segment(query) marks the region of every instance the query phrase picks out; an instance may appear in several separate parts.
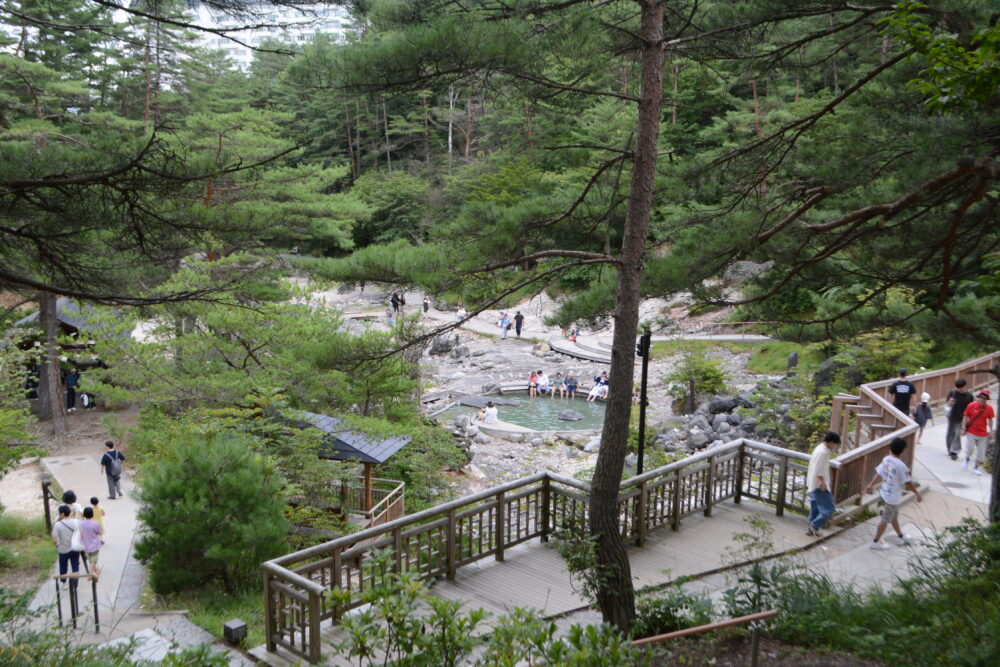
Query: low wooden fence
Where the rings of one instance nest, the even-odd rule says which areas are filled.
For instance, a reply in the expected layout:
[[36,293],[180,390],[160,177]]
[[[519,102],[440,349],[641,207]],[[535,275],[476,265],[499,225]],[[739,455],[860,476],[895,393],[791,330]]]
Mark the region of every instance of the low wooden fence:
[[[320,628],[325,621],[335,622],[345,612],[361,604],[358,594],[374,585],[375,575],[362,567],[374,548],[389,549],[395,571],[416,572],[424,579],[440,577],[454,578],[459,567],[490,557],[502,562],[506,549],[536,538],[546,541],[557,528],[586,520],[591,485],[546,471],[270,561],[263,565],[265,589],[265,620],[268,651],[281,648],[313,663],[322,660]],[[788,508],[805,513],[808,503],[805,486],[808,455],[749,440],[738,440],[623,482],[618,501],[622,538],[640,545],[651,531],[667,526],[677,530],[683,518],[699,512],[709,516],[715,504],[730,499],[752,498],[774,506],[778,515]],[[350,602],[334,605],[327,593],[334,589],[354,593]]]
[[365,491],[363,478],[354,480],[343,481],[330,489],[338,491],[342,508],[349,513],[362,515],[365,520],[365,526],[370,527],[382,524],[402,517],[405,513],[405,483],[400,481],[377,478],[372,478],[372,509],[365,510]]

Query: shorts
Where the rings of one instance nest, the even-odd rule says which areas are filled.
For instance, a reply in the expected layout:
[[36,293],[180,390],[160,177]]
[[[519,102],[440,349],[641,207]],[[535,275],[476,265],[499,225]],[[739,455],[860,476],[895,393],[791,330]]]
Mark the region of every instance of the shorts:
[[881,520],[885,523],[890,523],[898,519],[899,507],[901,506],[887,503],[883,499],[881,510]]

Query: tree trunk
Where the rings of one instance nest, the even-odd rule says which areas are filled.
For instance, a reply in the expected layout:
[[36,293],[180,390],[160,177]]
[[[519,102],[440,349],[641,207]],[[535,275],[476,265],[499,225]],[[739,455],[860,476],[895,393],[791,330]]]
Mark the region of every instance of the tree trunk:
[[[389,124],[386,105],[383,99],[382,104],[382,109],[384,132],[386,144],[386,163],[388,172],[392,173],[392,168],[391,164]],[[377,116],[377,109],[376,111],[376,118]]]
[[465,135],[465,142],[464,157],[468,160],[471,156],[471,152],[473,128],[473,116],[472,112],[473,98],[473,92],[470,86],[469,94],[467,100]]
[[636,336],[638,323],[644,253],[653,197],[663,85],[664,48],[662,43],[664,12],[661,0],[640,1],[641,87],[631,185],[618,277],[610,382],[602,440],[593,478],[589,520],[591,533],[596,539],[596,561],[602,582],[597,595],[604,621],[623,632],[628,631],[635,617],[634,591],[628,555],[619,531],[617,499],[626,451],[633,384]]
[[456,94],[453,86],[450,85],[448,91],[448,99],[449,109],[447,127],[447,153],[450,159],[453,153],[454,114],[455,108]]
[[356,159],[353,141],[352,140],[352,131],[351,120],[348,106],[345,104],[344,109],[346,134],[351,171],[352,180],[356,180],[358,177],[358,170],[359,166]]
[[421,98],[423,113],[423,123],[424,125],[423,134],[424,162],[429,165],[431,160],[430,145],[430,130],[429,132],[430,118],[429,107],[428,107],[426,94],[422,94]]
[[58,321],[56,317],[56,308],[57,296],[43,291],[39,296],[39,321],[45,333],[44,353],[40,362],[38,395],[41,420],[51,419],[53,436],[61,435],[67,431],[60,362],[60,349],[58,345]]

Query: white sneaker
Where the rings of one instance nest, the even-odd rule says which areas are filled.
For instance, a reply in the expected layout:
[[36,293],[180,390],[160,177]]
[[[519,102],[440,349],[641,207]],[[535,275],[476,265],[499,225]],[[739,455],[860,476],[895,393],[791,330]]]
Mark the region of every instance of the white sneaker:
[[969,466],[969,459],[965,459],[963,466],[964,471],[965,470],[968,470]]
[[913,543],[912,537],[906,533],[902,535],[896,535],[899,539],[901,544],[905,546],[910,545]]
[[875,550],[888,550],[892,548],[892,545],[888,544],[883,541],[879,540],[879,541],[870,543],[870,549]]
[[973,469],[973,471],[974,473],[979,476],[983,476],[984,474],[982,470],[979,468],[977,467]]

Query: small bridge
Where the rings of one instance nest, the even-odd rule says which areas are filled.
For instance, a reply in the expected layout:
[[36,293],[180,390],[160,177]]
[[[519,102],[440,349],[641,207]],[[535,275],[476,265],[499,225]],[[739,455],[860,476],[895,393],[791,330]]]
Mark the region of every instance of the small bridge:
[[[434,587],[434,593],[501,611],[511,603],[566,612],[584,603],[569,590],[552,586],[553,580],[568,577],[556,553],[542,546],[561,525],[586,518],[591,487],[584,482],[544,472],[264,563],[266,644],[253,652],[274,665],[304,659],[315,664],[323,660],[323,644],[333,633],[340,616],[361,604],[358,598],[337,606],[327,595],[331,589],[358,592],[374,585],[362,565],[374,547],[390,550],[396,570],[418,572],[426,580],[444,580]],[[784,516],[786,510],[799,514],[807,512],[807,454],[742,438],[623,482],[618,495],[619,524],[623,540],[634,545],[629,554],[639,584],[652,583],[653,574],[670,567],[673,575],[704,572],[718,566],[718,555],[733,533],[743,528],[740,518],[750,513],[773,513],[777,519],[776,543],[802,547],[803,520]],[[912,469],[916,424],[887,401],[888,380],[862,386],[858,396],[837,396],[830,425],[845,437],[844,452],[832,461],[834,498],[845,512],[861,506],[863,489],[894,437],[904,437],[910,444],[903,456]],[[973,389],[988,385],[993,376],[970,372],[992,368],[1000,358],[999,352],[948,369],[911,376],[911,382],[940,400],[958,377],[965,377]],[[698,529],[678,533],[683,522]],[[490,560],[504,565],[477,568]]]

